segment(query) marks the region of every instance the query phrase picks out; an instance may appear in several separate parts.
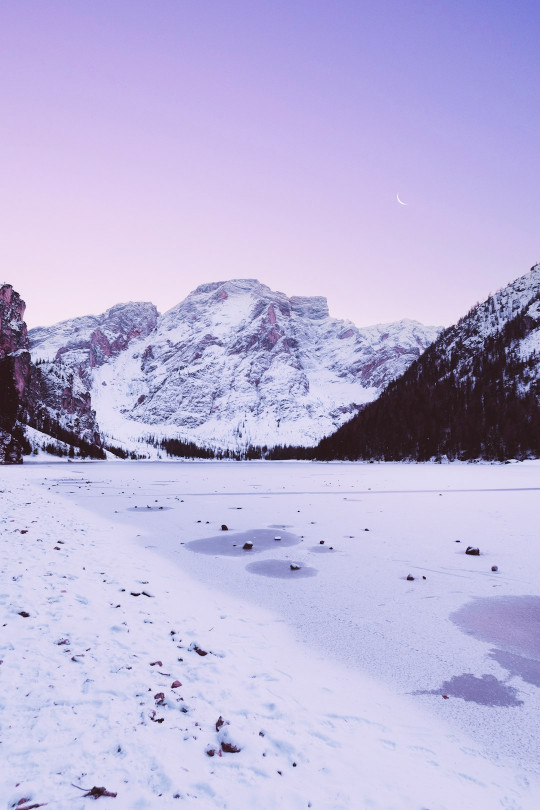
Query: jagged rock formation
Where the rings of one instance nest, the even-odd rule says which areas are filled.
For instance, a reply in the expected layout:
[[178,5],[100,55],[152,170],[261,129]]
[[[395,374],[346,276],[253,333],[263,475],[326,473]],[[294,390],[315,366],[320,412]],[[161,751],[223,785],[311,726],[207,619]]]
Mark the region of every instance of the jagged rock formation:
[[131,342],[139,338],[144,338],[154,330],[157,324],[158,314],[156,307],[150,303],[128,303],[115,305],[100,316],[86,316],[65,321],[50,327],[41,327],[31,330],[32,355],[35,361],[61,361],[64,365],[77,368],[90,382],[92,378],[88,370],[98,367],[127,349]]
[[9,355],[14,355],[18,352],[28,350],[27,328],[23,319],[26,306],[25,303],[9,284],[1,284],[0,289],[0,360]]
[[377,401],[369,405],[357,416],[321,443],[314,453],[316,458],[378,458],[390,460],[411,459],[425,460],[433,457],[502,459],[512,457],[540,456],[540,265],[534,265],[530,271],[474,308],[454,326],[443,331],[439,337],[402,377],[390,384]]
[[61,365],[80,378],[90,392],[102,430],[112,438],[128,441],[147,435],[179,437],[216,446],[236,448],[251,444],[314,443],[348,418],[409,366],[435,338],[439,330],[410,321],[359,329],[352,323],[331,318],[325,298],[288,297],[251,279],[202,284],[182,302],[160,317],[151,303],[117,305],[99,317],[80,318],[30,332],[32,355],[55,373]]
[[91,405],[90,393],[76,367],[72,369],[60,363],[53,367],[46,368],[31,362],[26,324],[23,320],[26,304],[8,283],[0,286],[0,463],[17,463],[21,461],[23,450],[28,451],[24,433],[24,425],[31,426],[53,438],[75,446],[84,455],[101,454],[101,437]]
[[0,463],[19,463],[22,458],[22,448],[21,435],[15,430],[19,408],[25,394],[29,379],[31,366],[26,325],[24,321],[25,303],[9,284],[2,284],[0,288]]

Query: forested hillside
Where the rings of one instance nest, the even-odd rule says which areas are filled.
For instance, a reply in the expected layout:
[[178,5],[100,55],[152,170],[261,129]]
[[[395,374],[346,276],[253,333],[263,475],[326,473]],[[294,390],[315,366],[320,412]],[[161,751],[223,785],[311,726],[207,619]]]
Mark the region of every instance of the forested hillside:
[[540,456],[540,266],[535,266],[531,272],[472,310],[456,325],[447,329],[401,377],[390,384],[376,401],[367,405],[358,415],[320,443],[314,457],[321,459],[345,459],[426,460],[434,457],[503,459],[513,457]]

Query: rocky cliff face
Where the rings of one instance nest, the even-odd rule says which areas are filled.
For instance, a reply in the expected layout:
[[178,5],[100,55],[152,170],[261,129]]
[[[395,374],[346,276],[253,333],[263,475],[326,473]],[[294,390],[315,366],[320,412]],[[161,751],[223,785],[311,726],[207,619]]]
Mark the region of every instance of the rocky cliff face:
[[13,381],[18,398],[23,399],[29,377],[30,365],[29,343],[26,324],[23,319],[26,306],[25,303],[9,284],[5,284],[0,287],[0,361],[9,358],[13,373]]
[[341,424],[410,365],[436,336],[439,330],[409,321],[360,329],[352,323],[331,318],[325,297],[287,297],[250,278],[201,285],[179,304],[160,317],[152,303],[118,305],[99,317],[80,318],[45,329],[30,330],[33,359],[42,359],[50,369],[62,365],[81,378],[89,388],[100,425],[109,436],[127,441],[148,435],[178,437],[222,447],[238,448],[250,444],[312,443]]
[[30,425],[55,438],[62,438],[70,443],[82,441],[99,448],[101,444],[99,430],[91,403],[90,391],[76,366],[72,368],[59,363],[55,366],[36,365],[31,360],[27,330],[24,320],[25,304],[9,283],[0,286],[0,463],[16,463],[22,460],[24,425]]
[[134,340],[145,337],[156,328],[158,313],[156,307],[150,303],[128,303],[116,305],[99,316],[87,316],[65,321],[50,327],[41,327],[31,330],[32,353],[35,360],[41,360],[50,363],[60,361],[65,365],[78,368],[91,379],[88,370],[98,367],[127,349]]
[[31,366],[26,325],[24,321],[25,303],[9,284],[2,284],[0,288],[0,463],[19,463],[22,457],[22,448],[20,438],[16,433],[15,427],[21,404],[24,399],[30,375]]
[[23,319],[26,306],[18,293],[14,291],[12,286],[4,283],[0,288],[0,360],[6,356],[17,352],[28,350],[28,341],[26,324]]

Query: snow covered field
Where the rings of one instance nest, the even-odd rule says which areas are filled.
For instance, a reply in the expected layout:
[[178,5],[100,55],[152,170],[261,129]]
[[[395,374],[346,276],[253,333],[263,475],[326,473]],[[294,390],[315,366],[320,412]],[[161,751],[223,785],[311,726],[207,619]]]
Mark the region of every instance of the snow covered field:
[[[540,608],[538,517],[540,466],[536,463],[504,465],[390,465],[364,464],[122,462],[114,463],[33,463],[0,469],[2,543],[0,557],[0,808],[82,808],[94,799],[83,794],[99,787],[116,796],[98,796],[100,808],[355,808],[434,810],[465,808],[527,810],[540,806],[539,728]],[[467,545],[480,547],[480,556],[465,555]]]

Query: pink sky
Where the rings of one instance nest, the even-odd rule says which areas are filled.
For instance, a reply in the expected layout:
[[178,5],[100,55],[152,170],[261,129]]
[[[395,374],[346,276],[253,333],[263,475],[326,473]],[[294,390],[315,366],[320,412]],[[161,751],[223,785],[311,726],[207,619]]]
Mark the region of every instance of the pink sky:
[[250,276],[288,294],[326,295],[332,314],[362,325],[408,317],[435,324],[451,324],[476,302],[523,273],[540,258],[540,93],[540,11],[537,2],[410,0],[308,0],[196,0],[49,0],[39,3],[4,0],[0,5],[0,228],[0,280],[13,284],[27,302],[27,322],[31,326],[101,311],[122,300],[151,300],[164,312],[202,282]]

